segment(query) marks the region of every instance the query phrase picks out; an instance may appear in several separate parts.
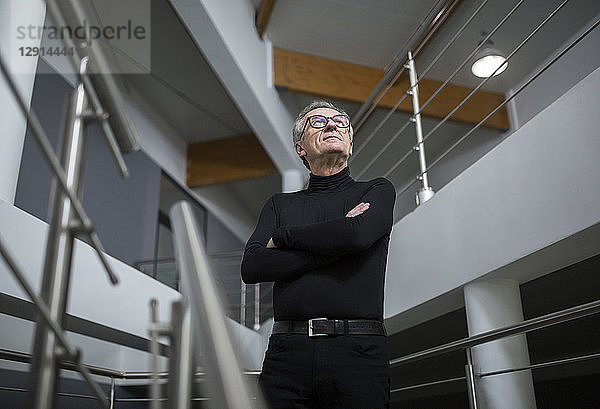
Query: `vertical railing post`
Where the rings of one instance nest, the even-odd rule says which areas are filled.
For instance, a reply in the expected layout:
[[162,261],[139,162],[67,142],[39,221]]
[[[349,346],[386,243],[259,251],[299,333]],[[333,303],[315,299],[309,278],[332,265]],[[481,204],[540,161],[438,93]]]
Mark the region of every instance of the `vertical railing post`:
[[254,310],[254,330],[256,330],[260,329],[260,283],[256,283],[254,287],[255,287],[255,291]]
[[412,54],[409,50],[408,55],[408,60],[406,67],[408,70],[411,88],[408,92],[411,95],[414,115],[411,119],[415,124],[415,128],[417,139],[417,143],[414,148],[418,152],[420,169],[420,174],[419,178],[422,182],[422,186],[418,191],[416,197],[417,206],[427,201],[433,197],[435,193],[431,187],[429,186],[425,153],[425,149],[423,141],[423,133],[421,120],[419,96],[417,81],[418,82],[415,64]]
[[[163,323],[159,322],[158,306],[158,300],[153,298],[150,302],[151,321],[149,330],[150,338],[150,350],[152,357],[152,370],[150,390],[150,409],[160,409],[164,407],[162,403],[166,399],[162,397],[160,378],[160,348],[159,337],[164,336],[174,337],[176,341],[172,343],[172,354],[170,363],[178,368],[174,373],[169,375],[175,377],[178,383],[180,378],[179,368],[183,367],[179,362],[179,354],[183,354],[187,358],[187,354],[178,349],[180,344],[188,342],[186,334],[190,332],[189,326],[186,326],[184,314],[177,311],[177,302],[173,303],[173,315],[177,317],[172,319],[170,323]],[[190,359],[182,365],[193,365]],[[177,336],[186,337],[185,341],[180,341]],[[174,335],[175,330],[179,331]],[[186,345],[186,348],[190,346]]]
[[[75,230],[80,227],[73,209],[73,204],[55,178],[52,189],[50,207],[50,223],[47,241],[41,293],[42,299],[47,305],[52,319],[61,327],[66,311]],[[61,348],[54,333],[42,317],[37,317],[32,362],[29,402],[27,407],[33,409],[49,409],[54,406]],[[81,82],[71,94],[65,117],[64,131],[61,150],[61,165],[65,172],[68,188],[80,195],[82,186],[83,160],[86,142],[86,121],[85,116],[88,109],[88,101],[83,84]],[[81,71],[85,72],[88,60],[84,58],[81,62]]]
[[241,286],[240,305],[240,324],[245,326],[246,324],[246,309],[247,285],[242,280],[241,282]]
[[192,386],[193,373],[194,369],[193,336],[189,304],[184,299],[172,302],[171,336],[169,370],[168,389],[167,393],[169,409],[189,409],[191,404]]
[[151,398],[150,407],[152,409],[161,409],[160,394],[161,396],[161,389],[159,381],[159,360],[160,350],[159,337],[160,333],[158,329],[159,324],[158,319],[158,302],[155,298],[150,301],[151,315],[151,324],[149,333],[151,338],[150,346],[152,358],[152,373],[150,391]]
[[114,409],[115,405],[115,395],[116,391],[115,378],[113,377],[111,377],[110,390],[110,397],[109,399],[110,409]]
[[473,366],[472,361],[471,348],[466,348],[465,350],[467,359],[467,363],[465,366],[465,370],[467,385],[467,393],[469,400],[469,405],[470,409],[478,409],[476,390],[475,375]]

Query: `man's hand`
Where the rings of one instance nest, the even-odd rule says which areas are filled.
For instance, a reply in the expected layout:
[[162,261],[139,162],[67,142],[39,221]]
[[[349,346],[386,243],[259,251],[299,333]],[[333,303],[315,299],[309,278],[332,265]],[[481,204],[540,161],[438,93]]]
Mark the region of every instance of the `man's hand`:
[[276,248],[278,247],[274,244],[273,239],[272,237],[271,237],[268,242],[266,246],[266,248]]
[[370,203],[369,203],[362,202],[359,204],[347,213],[345,217],[354,217],[359,215],[363,213],[369,209]]

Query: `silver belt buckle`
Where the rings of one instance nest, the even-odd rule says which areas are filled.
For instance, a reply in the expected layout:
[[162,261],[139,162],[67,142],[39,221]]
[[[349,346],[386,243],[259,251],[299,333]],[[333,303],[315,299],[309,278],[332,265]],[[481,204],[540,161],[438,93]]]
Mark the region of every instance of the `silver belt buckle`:
[[329,334],[314,334],[313,331],[313,323],[314,321],[318,321],[329,320],[326,318],[314,318],[308,320],[308,336],[311,337],[322,336],[326,336]]

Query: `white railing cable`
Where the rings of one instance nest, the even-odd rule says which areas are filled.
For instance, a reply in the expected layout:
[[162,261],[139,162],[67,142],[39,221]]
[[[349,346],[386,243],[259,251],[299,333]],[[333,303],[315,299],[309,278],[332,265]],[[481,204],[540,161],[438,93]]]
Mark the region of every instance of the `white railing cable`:
[[[402,96],[386,116],[365,139],[361,142],[361,146],[355,151],[351,157],[351,161],[355,159],[369,142],[371,141],[376,134],[392,115],[397,109],[403,101],[407,98],[409,94],[405,93]],[[403,67],[394,78],[390,83],[387,89],[391,88],[396,81],[399,77],[405,71],[406,67]],[[381,98],[377,99],[367,113],[367,115],[370,115],[377,105],[380,100],[383,96]],[[359,127],[354,127],[355,133]],[[363,122],[359,122],[359,126],[364,123],[364,119]],[[363,117],[368,119],[368,116]]]

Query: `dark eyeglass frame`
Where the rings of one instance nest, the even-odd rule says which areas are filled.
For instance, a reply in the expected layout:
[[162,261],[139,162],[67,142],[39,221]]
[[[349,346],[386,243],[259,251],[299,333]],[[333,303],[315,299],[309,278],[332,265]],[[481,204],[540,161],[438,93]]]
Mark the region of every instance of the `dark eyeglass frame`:
[[[330,117],[323,115],[318,114],[307,117],[304,126],[300,135],[299,141],[301,141],[306,128],[309,122],[314,129],[321,129],[325,127],[328,123],[330,119],[333,121],[336,127],[344,129],[349,128],[350,124],[350,121],[347,115],[342,114],[338,114]],[[325,125],[318,127],[312,124],[312,118],[317,117],[326,118]],[[337,117],[343,117],[348,119],[348,125],[344,126],[340,125],[333,119]]]

